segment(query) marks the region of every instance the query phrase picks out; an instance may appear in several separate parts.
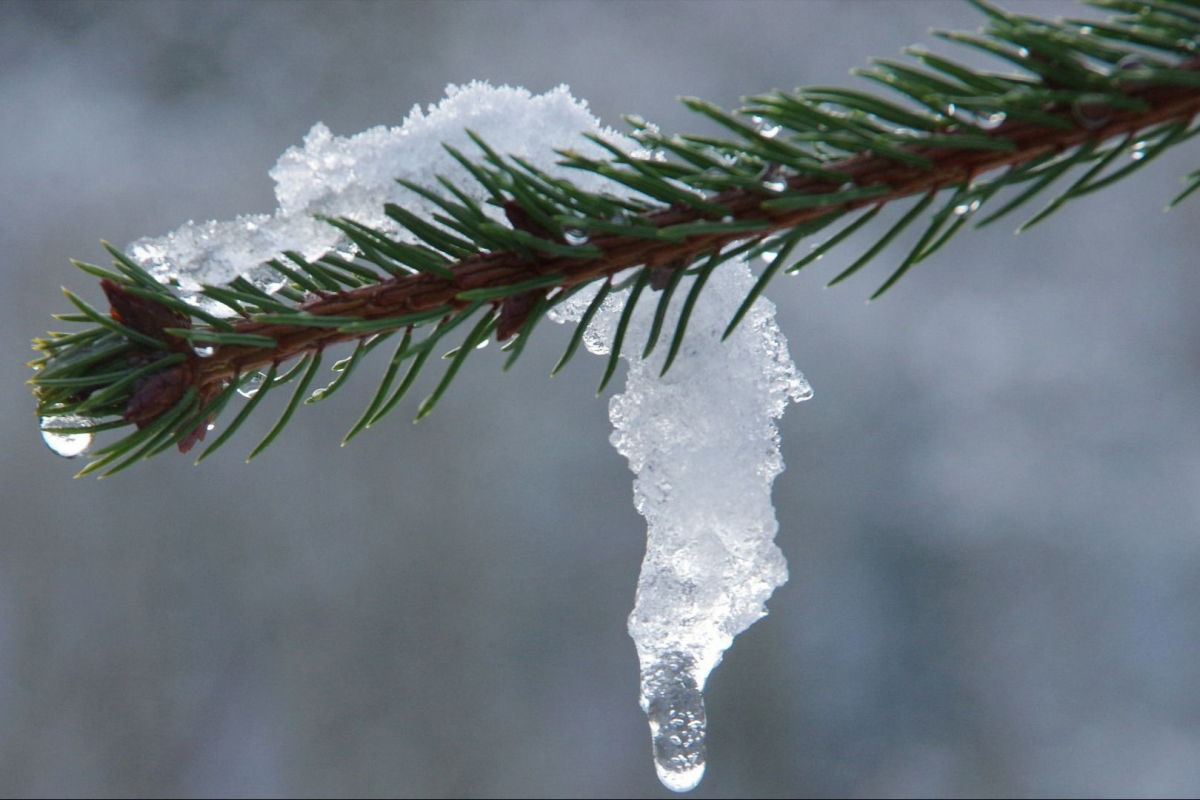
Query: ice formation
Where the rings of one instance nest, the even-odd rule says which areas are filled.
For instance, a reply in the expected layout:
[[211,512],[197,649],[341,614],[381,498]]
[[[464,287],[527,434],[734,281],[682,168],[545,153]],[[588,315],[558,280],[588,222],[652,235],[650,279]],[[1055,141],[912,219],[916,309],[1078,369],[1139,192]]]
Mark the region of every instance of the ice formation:
[[[630,364],[625,391],[610,400],[611,440],[633,470],[635,507],[648,520],[647,546],[628,628],[638,650],[641,673],[641,704],[650,721],[656,770],[663,785],[678,792],[695,788],[704,773],[706,724],[702,693],[706,679],[736,635],[766,614],[765,601],[787,578],[785,559],[773,540],[778,526],[770,496],[771,483],[783,468],[775,422],[789,402],[809,399],[811,389],[792,363],[771,302],[760,298],[727,341],[721,343],[722,332],[755,282],[746,262],[723,265],[712,274],[689,320],[684,345],[666,376],[660,376],[666,348],[661,343],[647,360],[640,355],[652,324],[656,303],[643,300],[633,315],[622,352]],[[607,353],[627,292],[609,296],[584,336],[589,350]],[[578,319],[588,298],[576,296],[558,315],[566,320]],[[663,327],[671,332],[679,302]],[[675,296],[687,296],[684,284]]]
[[[554,148],[570,147],[595,158],[606,152],[580,134],[588,131],[618,142],[622,135],[600,125],[599,120],[563,86],[537,96],[524,89],[473,82],[465,86],[448,86],[446,98],[426,111],[415,105],[399,127],[378,126],[348,137],[334,135],[325,124],[315,123],[300,145],[287,149],[271,170],[278,207],[274,212],[243,215],[228,221],[190,222],[163,236],[141,238],[126,248],[129,255],[160,280],[178,285],[185,297],[212,312],[229,313],[227,308],[195,294],[202,283],[222,284],[242,275],[270,292],[280,288],[279,275],[261,264],[289,249],[310,260],[347,245],[339,230],[316,219],[314,215],[343,216],[414,242],[383,212],[385,202],[394,202],[428,219],[437,207],[394,181],[400,177],[427,187],[438,187],[437,176],[443,175],[483,204],[487,195],[443,146],[443,142],[472,157],[479,154],[466,129],[480,133],[497,152],[518,155],[551,172],[566,174],[555,162]],[[611,185],[598,176],[572,171],[571,179],[587,190]],[[637,145],[627,139],[620,144],[632,150]],[[502,223],[504,218],[500,209],[491,209]]]
[[[694,787],[703,775],[705,726],[702,692],[708,675],[736,635],[766,613],[763,603],[787,577],[785,561],[773,541],[777,526],[770,498],[770,485],[783,466],[774,422],[789,401],[805,399],[811,392],[791,362],[771,304],[761,298],[725,344],[720,334],[753,284],[745,262],[718,267],[694,310],[682,350],[666,377],[659,377],[665,344],[646,362],[639,358],[655,303],[643,299],[625,339],[632,355],[625,392],[611,399],[612,441],[635,471],[634,502],[648,522],[648,545],[629,627],[641,662],[641,702],[650,722],[657,773],[666,787],[680,792]],[[567,177],[588,190],[628,191],[595,175],[558,167],[554,149],[572,148],[589,155],[603,152],[580,134],[597,133],[635,151],[636,144],[607,129],[562,86],[538,97],[525,90],[475,83],[448,87],[446,99],[424,112],[415,107],[400,127],[378,127],[350,137],[335,136],[322,123],[314,126],[300,145],[285,152],[272,170],[279,206],[273,213],[249,215],[225,222],[190,223],[165,236],[137,240],[127,249],[131,257],[192,300],[201,283],[223,283],[243,274],[268,290],[279,287],[261,263],[289,248],[310,259],[346,245],[335,228],[315,220],[312,215],[345,216],[405,237],[383,213],[384,202],[395,202],[428,219],[432,204],[394,182],[397,177],[431,187],[440,173],[483,204],[487,194],[442,147],[443,141],[470,155],[478,153],[464,129],[476,130],[497,152],[521,155],[544,170]],[[585,339],[592,352],[607,352],[623,295],[615,292],[590,326]],[[584,292],[555,312],[559,321],[580,317]]]

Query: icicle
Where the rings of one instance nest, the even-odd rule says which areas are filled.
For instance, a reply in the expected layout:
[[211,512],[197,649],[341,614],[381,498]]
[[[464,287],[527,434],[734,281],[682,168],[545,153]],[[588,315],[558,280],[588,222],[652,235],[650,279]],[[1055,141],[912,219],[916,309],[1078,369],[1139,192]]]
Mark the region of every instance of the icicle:
[[[702,692],[707,678],[735,637],[766,613],[764,603],[787,578],[786,563],[773,541],[777,526],[770,498],[770,485],[783,467],[775,424],[788,402],[807,399],[812,392],[791,361],[771,303],[761,298],[726,342],[721,341],[723,330],[755,282],[745,262],[720,266],[710,278],[688,322],[685,342],[667,375],[659,377],[667,346],[661,342],[649,360],[640,358],[657,304],[643,299],[631,321],[625,339],[630,366],[625,391],[610,401],[614,446],[627,457],[634,474],[635,507],[647,520],[647,547],[629,628],[641,662],[641,703],[650,723],[655,767],[663,786],[678,792],[695,788],[704,773],[706,724]],[[606,352],[627,293],[610,297],[585,334],[585,343],[594,352]],[[559,320],[577,319],[591,298],[577,296],[554,313]],[[674,304],[663,330],[671,332],[677,323],[678,304]],[[686,285],[675,296],[686,297]]]
[[697,679],[694,659],[680,652],[670,652],[660,661],[643,670],[641,678],[641,705],[649,721],[655,767],[658,778],[667,788],[679,792],[688,791],[699,785],[705,770],[707,725],[701,684]]
[[[702,692],[708,676],[736,635],[766,613],[764,603],[787,578],[786,564],[773,539],[777,526],[769,494],[772,481],[783,468],[774,421],[789,402],[807,399],[812,392],[792,363],[769,301],[760,298],[726,342],[721,334],[755,283],[746,264],[723,265],[712,274],[689,319],[685,342],[666,377],[659,376],[669,345],[660,342],[650,359],[641,358],[656,306],[645,292],[626,334],[630,366],[625,392],[611,399],[612,441],[635,471],[635,505],[648,523],[647,549],[629,627],[641,663],[641,699],[652,730],[656,769],[664,785],[678,792],[693,788],[704,774],[706,724]],[[396,177],[432,187],[440,174],[463,185],[477,203],[486,204],[490,193],[470,181],[442,143],[475,152],[464,128],[476,130],[499,152],[517,154],[552,174],[564,174],[583,188],[628,196],[630,192],[599,175],[565,170],[554,153],[567,147],[600,157],[604,151],[580,132],[600,135],[632,151],[638,144],[606,129],[563,86],[537,97],[524,90],[476,83],[448,89],[446,99],[425,113],[415,108],[399,128],[375,128],[350,137],[334,136],[325,125],[314,125],[301,146],[287,150],[272,171],[279,206],[273,213],[243,216],[227,222],[190,223],[165,236],[138,240],[127,251],[148,270],[215,314],[234,311],[197,294],[202,282],[221,283],[240,275],[270,294],[281,286],[281,277],[261,264],[287,247],[312,260],[344,243],[338,230],[315,219],[314,214],[349,217],[408,238],[383,213],[383,203],[393,201],[423,217],[437,208],[398,184]],[[607,352],[627,293],[610,296],[584,337],[592,352]],[[582,291],[551,314],[559,320],[578,319],[592,297]],[[680,284],[662,330],[673,332],[688,286]],[[587,230],[567,229],[563,238],[572,246],[587,243]],[[248,398],[261,389],[261,372],[238,388]],[[762,121],[761,134],[768,139],[781,131],[777,123]],[[767,189],[779,188],[774,170],[763,178]]]

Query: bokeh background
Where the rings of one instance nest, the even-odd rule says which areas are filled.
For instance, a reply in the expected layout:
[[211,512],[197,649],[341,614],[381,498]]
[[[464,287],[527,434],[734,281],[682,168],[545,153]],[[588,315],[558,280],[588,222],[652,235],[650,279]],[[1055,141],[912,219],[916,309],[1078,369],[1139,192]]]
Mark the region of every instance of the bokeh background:
[[[121,244],[198,220],[273,209],[268,168],[318,120],[342,135],[401,120],[413,104],[437,102],[446,84],[482,78],[543,91],[565,81],[610,125],[632,111],[674,130],[698,130],[674,98],[694,94],[730,107],[745,93],[848,81],[847,70],[931,37],[927,29],[980,24],[965,3],[839,2],[349,3],[0,3],[0,338],[8,355],[0,364],[0,793],[16,795],[667,796],[652,774],[646,725],[636,703],[637,661],[624,629],[641,556],[643,524],[630,505],[630,473],[609,444],[605,402],[592,396],[603,362],[583,355],[555,380],[547,377],[568,332],[544,326],[513,373],[502,375],[494,348],[470,361],[435,415],[413,427],[411,407],[343,449],[337,443],[368,397],[370,379],[301,414],[280,441],[248,466],[240,458],[274,419],[270,413],[202,468],[168,454],[109,480],[70,479],[81,464],[55,458],[40,442],[27,386],[27,343],[67,307],[58,285],[100,294],[66,259],[101,260],[100,237]],[[875,304],[863,302],[905,249],[903,241],[857,278],[829,292],[820,287],[869,243],[861,238],[771,290],[795,358],[817,394],[781,421],[787,470],[775,484],[780,536],[793,578],[770,602],[771,615],[739,638],[709,683],[710,770],[696,796],[895,795],[1195,795],[1200,781],[1200,205],[1160,213],[1199,154],[1190,143],[1114,189],[1079,201],[1019,238],[1011,222],[963,235]],[[1082,13],[1070,2],[1021,2],[1028,14]]]

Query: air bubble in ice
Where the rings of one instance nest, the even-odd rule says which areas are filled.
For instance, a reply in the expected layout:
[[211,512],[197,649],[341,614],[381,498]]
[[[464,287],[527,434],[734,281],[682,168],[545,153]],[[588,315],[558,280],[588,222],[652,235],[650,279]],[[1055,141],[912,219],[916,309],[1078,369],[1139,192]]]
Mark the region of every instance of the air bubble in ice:
[[93,423],[91,419],[77,415],[67,414],[42,417],[40,423],[43,438],[47,446],[57,455],[68,458],[76,457],[86,452],[93,440],[92,433],[79,429],[91,427]]
[[689,791],[697,786],[704,775],[706,759],[706,717],[702,692],[702,685],[698,683],[694,660],[685,654],[674,651],[666,653],[660,661],[643,671],[641,683],[641,705],[647,716],[651,732],[653,756],[657,775],[665,787],[676,792]]

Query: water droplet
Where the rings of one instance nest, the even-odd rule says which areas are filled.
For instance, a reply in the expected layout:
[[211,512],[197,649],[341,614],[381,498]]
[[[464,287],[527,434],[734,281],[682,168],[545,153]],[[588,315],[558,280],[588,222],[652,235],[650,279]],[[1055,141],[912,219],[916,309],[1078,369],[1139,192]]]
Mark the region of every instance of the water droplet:
[[781,125],[765,119],[756,115],[751,117],[751,120],[761,136],[768,139],[773,138],[781,131]]
[[479,350],[484,348],[488,346],[490,340],[486,338],[475,345],[475,349]]
[[695,788],[703,777],[706,760],[706,718],[702,693],[697,682],[694,658],[673,650],[655,664],[642,672],[642,706],[647,715],[650,727],[656,773],[661,783],[671,791],[682,792]]
[[778,256],[778,251],[767,250],[760,253],[760,256],[767,265],[773,263]]
[[1129,90],[1148,88],[1149,83],[1142,79],[1131,77],[1128,73],[1141,71],[1153,66],[1137,54],[1130,54],[1123,57],[1116,63],[1113,76],[1120,81],[1122,88]]
[[776,192],[783,192],[787,187],[787,179],[780,175],[776,175],[764,180],[763,184],[768,190]]
[[1007,117],[1006,113],[1001,111],[991,112],[984,111],[976,112],[967,109],[959,108],[955,103],[950,103],[945,107],[944,114],[962,123],[984,130],[994,130],[1003,124]]
[[957,216],[968,216],[976,211],[981,206],[981,201],[977,198],[965,203],[957,204],[953,209],[953,213]]
[[1144,141],[1138,141],[1130,147],[1130,158],[1135,161],[1139,161],[1145,158],[1147,154],[1148,142]]
[[247,398],[253,398],[257,393],[261,387],[266,376],[262,371],[257,371],[239,386],[238,393]]
[[206,358],[210,357],[214,354],[215,350],[214,346],[208,345],[197,345],[193,347],[193,351],[196,356],[200,358]]
[[1094,28],[1088,25],[1084,25],[1078,29],[1078,33],[1085,36],[1093,34]]
[[1024,59],[1030,57],[1030,52],[1027,48],[1023,47],[1018,47],[1015,52],[1018,57]]
[[1117,62],[1116,67],[1121,70],[1141,69],[1146,66],[1145,62],[1142,57],[1135,54],[1129,54],[1124,56]]
[[992,130],[997,128],[1004,123],[1007,115],[1003,112],[989,113],[978,115],[978,126],[985,130]]
[[1102,128],[1112,118],[1112,107],[1101,99],[1093,100],[1080,98],[1072,102],[1072,114],[1077,122],[1085,129],[1092,130]]
[[257,287],[268,294],[273,295],[286,285],[287,280],[274,270],[264,265],[259,265],[244,273],[244,277]]
[[564,230],[563,235],[564,239],[568,245],[575,246],[579,246],[587,243],[588,239],[588,235],[583,230],[576,228],[569,228]]
[[77,415],[67,414],[40,418],[40,425],[45,443],[57,455],[69,458],[78,456],[87,451],[93,439],[93,434],[77,429],[89,427],[93,424],[93,420]]

